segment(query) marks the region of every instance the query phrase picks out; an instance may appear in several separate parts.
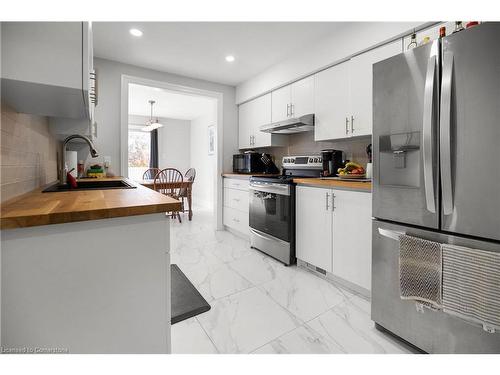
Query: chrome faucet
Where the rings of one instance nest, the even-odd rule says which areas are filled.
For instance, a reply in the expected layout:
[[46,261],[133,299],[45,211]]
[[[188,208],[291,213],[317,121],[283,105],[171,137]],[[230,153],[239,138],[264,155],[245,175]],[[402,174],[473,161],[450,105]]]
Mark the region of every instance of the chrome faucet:
[[61,184],[67,184],[67,178],[66,155],[66,146],[71,140],[76,139],[81,139],[85,141],[88,145],[90,149],[90,153],[93,158],[95,158],[99,156],[97,151],[92,141],[88,137],[81,135],[76,134],[68,136],[63,142],[62,147],[62,158],[61,156],[62,163],[59,168],[59,180]]

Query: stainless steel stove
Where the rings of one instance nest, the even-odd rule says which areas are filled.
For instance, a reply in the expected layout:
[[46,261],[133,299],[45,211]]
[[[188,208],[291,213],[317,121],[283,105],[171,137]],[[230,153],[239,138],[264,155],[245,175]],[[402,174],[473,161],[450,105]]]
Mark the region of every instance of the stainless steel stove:
[[295,250],[295,186],[293,179],[298,177],[307,178],[319,177],[322,170],[322,161],[320,156],[316,155],[308,156],[287,156],[282,159],[283,170],[280,176],[251,176],[250,181],[250,195],[249,214],[250,236],[251,246],[271,256],[287,265],[296,263]]

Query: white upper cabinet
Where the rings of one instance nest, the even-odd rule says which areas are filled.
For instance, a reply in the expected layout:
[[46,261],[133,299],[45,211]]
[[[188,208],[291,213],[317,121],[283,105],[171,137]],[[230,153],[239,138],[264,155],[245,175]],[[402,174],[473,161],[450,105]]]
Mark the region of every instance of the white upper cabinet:
[[354,136],[372,135],[372,127],[373,113],[372,109],[373,103],[373,64],[402,52],[402,42],[399,40],[367,52],[352,58],[350,61],[350,71],[349,75],[350,81],[350,108],[351,112],[350,119],[350,130],[349,135]]
[[271,123],[271,95],[270,93],[239,105],[239,149],[262,148],[260,147],[281,146],[284,144],[284,140],[283,136],[261,132],[259,127]]
[[372,82],[373,64],[402,52],[402,43],[400,39],[394,42],[377,48],[354,57],[347,61],[315,74],[314,102],[315,108],[315,141],[337,139],[357,136],[372,135],[372,109],[373,93]]
[[314,76],[310,76],[303,79],[283,87],[272,92],[272,122],[279,122],[289,118],[300,117],[314,112]]
[[253,102],[253,107],[252,111],[254,111],[253,117],[255,121],[254,120],[253,133],[253,147],[268,147],[273,145],[273,135],[270,133],[265,133],[260,131],[260,127],[267,124],[271,123],[271,94],[267,94],[252,101]]
[[252,102],[247,102],[239,105],[238,110],[239,138],[239,149],[251,148],[252,138],[253,133],[252,114],[253,107]]
[[285,120],[290,117],[291,93],[291,86],[287,85],[279,89],[272,91],[272,122],[277,122]]
[[332,226],[331,197],[332,191],[328,189],[311,187],[297,186],[296,191],[296,257],[319,268],[332,273]]
[[92,115],[89,106],[89,88],[90,70],[92,66],[92,49],[90,24],[86,22],[3,22],[1,26],[2,66],[2,97],[13,107],[20,112],[48,116],[74,118],[88,118]]
[[300,117],[309,114],[314,113],[314,76],[310,76],[291,84],[291,105],[290,107],[291,117]]
[[371,215],[372,209],[371,194],[367,193],[351,191],[333,190],[332,194],[334,195],[333,228],[333,274],[362,287],[368,290],[371,290],[371,234],[372,222]]
[[316,141],[342,138],[349,136],[349,108],[350,104],[349,95],[349,62],[345,62],[320,72],[315,75],[314,98],[315,127],[315,132],[314,136]]

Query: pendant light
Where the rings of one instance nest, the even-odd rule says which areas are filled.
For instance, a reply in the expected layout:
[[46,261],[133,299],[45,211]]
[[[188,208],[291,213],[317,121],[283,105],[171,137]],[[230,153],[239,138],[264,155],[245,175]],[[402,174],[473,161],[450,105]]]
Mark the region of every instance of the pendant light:
[[151,113],[150,118],[147,122],[145,126],[140,130],[145,131],[150,131],[163,127],[163,124],[159,123],[158,118],[154,119],[153,118],[153,106],[155,103],[155,101],[153,100],[149,100],[149,102],[151,106]]

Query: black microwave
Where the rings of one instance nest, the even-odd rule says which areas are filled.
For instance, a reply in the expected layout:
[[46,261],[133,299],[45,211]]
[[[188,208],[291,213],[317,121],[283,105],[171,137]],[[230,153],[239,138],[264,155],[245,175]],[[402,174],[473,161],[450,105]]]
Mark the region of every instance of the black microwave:
[[233,172],[236,173],[248,174],[255,173],[269,173],[269,169],[262,160],[262,154],[255,152],[249,152],[241,154],[233,154]]

